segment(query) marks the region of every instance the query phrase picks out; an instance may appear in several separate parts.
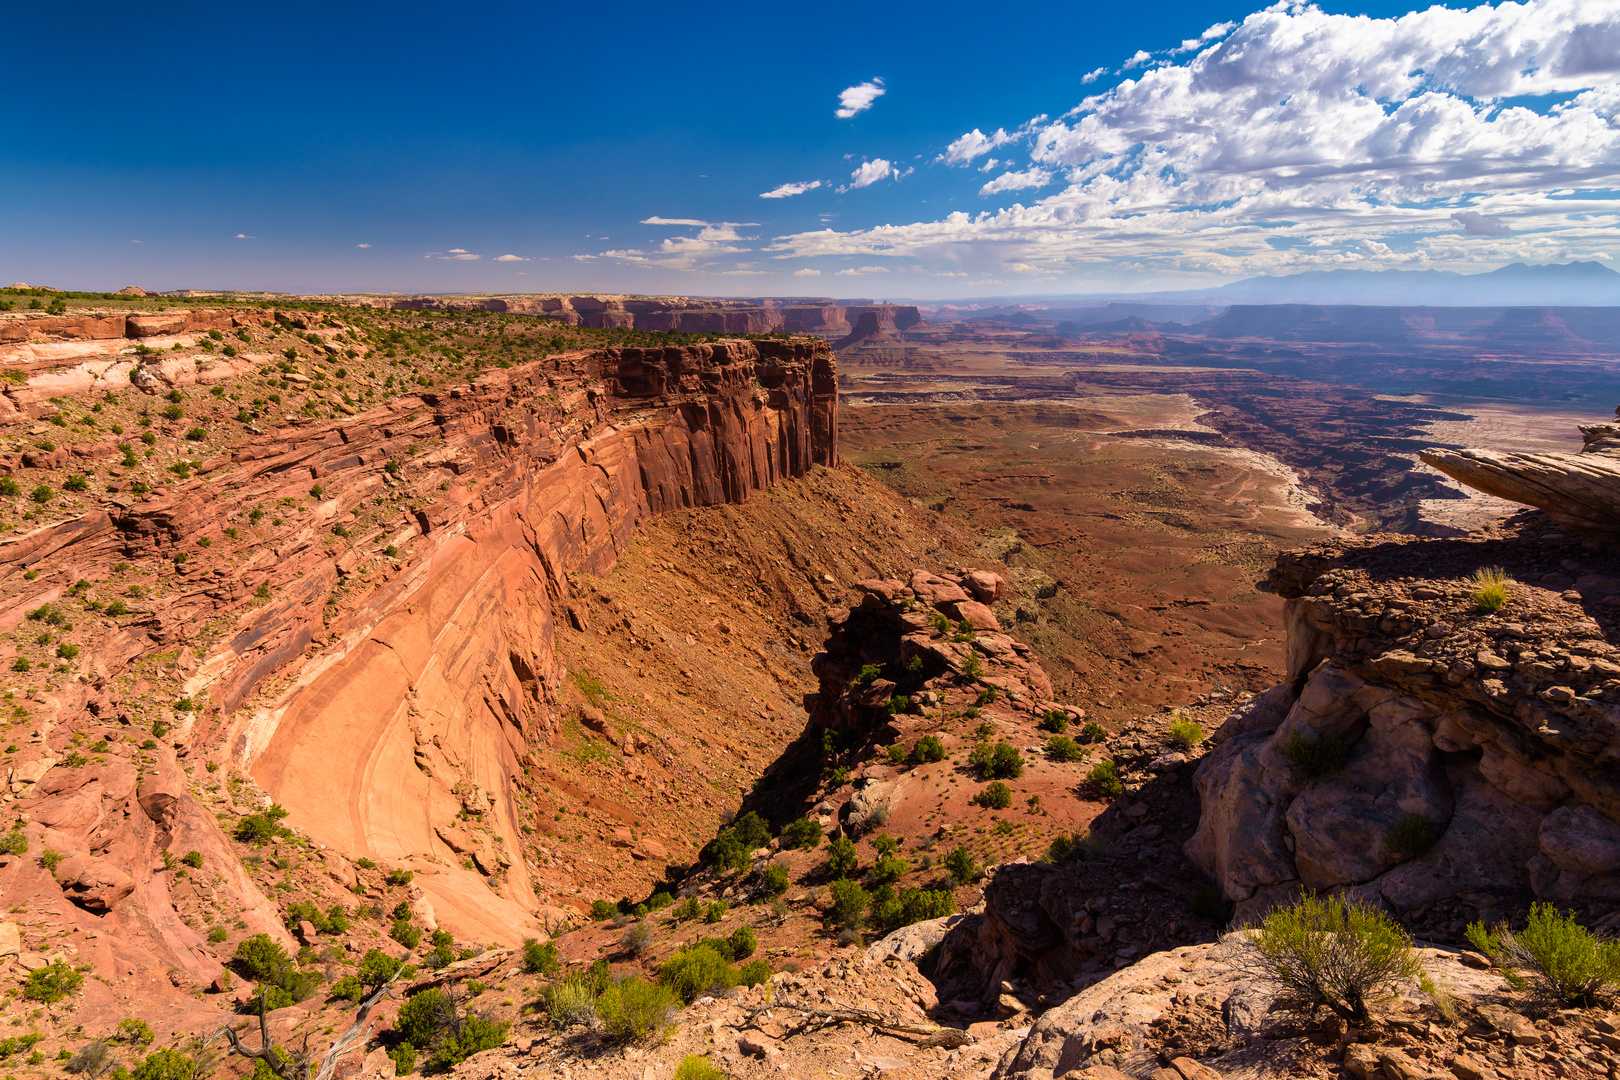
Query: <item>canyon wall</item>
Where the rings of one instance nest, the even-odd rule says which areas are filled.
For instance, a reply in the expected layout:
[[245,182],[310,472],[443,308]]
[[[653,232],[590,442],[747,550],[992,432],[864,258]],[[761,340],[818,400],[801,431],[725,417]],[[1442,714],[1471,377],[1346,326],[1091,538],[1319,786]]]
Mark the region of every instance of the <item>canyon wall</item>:
[[[844,337],[864,314],[873,314],[882,330],[904,330],[922,322],[916,306],[887,304],[796,303],[777,305],[761,302],[672,297],[646,298],[603,295],[463,297],[414,297],[370,302],[400,310],[477,310],[532,315],[585,327],[702,334],[761,334],[778,332],[805,333],[826,337]],[[345,298],[346,303],[363,302],[364,298]]]
[[[170,560],[184,588],[174,595],[140,604],[94,649],[96,672],[52,702],[57,718],[118,716],[126,706],[114,681],[159,650],[188,677],[184,689],[196,710],[172,711],[180,757],[228,759],[290,813],[286,822],[323,846],[417,870],[418,915],[467,939],[511,944],[547,925],[519,851],[519,790],[556,731],[560,672],[551,647],[556,620],[569,617],[572,573],[608,571],[645,518],[672,510],[731,502],[838,458],[835,364],[825,344],[801,339],[578,353],[485,373],[461,388],[406,396],[336,422],[297,422],[245,439],[163,494],[116,499],[110,508],[0,543],[0,565],[24,591],[9,598],[0,623],[9,629],[64,590],[29,588],[16,572],[40,565],[69,568],[69,577],[101,578],[114,562]],[[25,761],[8,776],[20,804],[63,824],[58,850],[84,852],[86,881],[117,876],[115,911],[161,967],[181,963],[192,933],[142,890],[157,833],[182,821],[207,837],[188,843],[229,864],[228,846],[171,764],[160,800],[119,776],[100,785],[135,829],[125,865],[106,851],[91,860],[95,823],[50,756]],[[227,522],[313,499],[317,508],[310,522],[272,545],[239,543]],[[271,908],[244,878],[236,902],[269,931],[280,932]],[[140,921],[177,923],[161,935],[139,932]],[[369,506],[400,506],[398,517],[378,521]]]

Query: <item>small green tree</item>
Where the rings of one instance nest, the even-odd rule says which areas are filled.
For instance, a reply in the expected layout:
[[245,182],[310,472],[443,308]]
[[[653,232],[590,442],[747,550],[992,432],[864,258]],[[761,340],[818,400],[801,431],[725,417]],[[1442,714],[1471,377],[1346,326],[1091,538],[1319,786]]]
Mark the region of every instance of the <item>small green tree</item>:
[[836,878],[847,878],[855,872],[859,864],[858,852],[853,842],[846,837],[838,837],[832,841],[828,848],[828,866]]
[[552,942],[539,943],[535,938],[526,938],[523,944],[523,966],[525,971],[532,974],[553,974],[560,968],[560,959],[556,945]]
[[53,1004],[80,991],[84,978],[83,973],[57,960],[31,972],[24,986],[23,995],[28,1000],[49,1004]]
[[979,863],[965,847],[959,845],[947,855],[944,866],[958,884],[967,884],[977,879],[980,873]]
[[972,799],[974,803],[982,807],[992,809],[1005,809],[1011,806],[1011,792],[1007,785],[1000,781],[993,781],[980,790]]
[[845,929],[858,929],[861,924],[864,913],[870,901],[870,894],[858,884],[846,878],[840,878],[832,883],[830,890],[832,901],[832,905],[829,911],[829,918],[833,924]]
[[820,822],[810,818],[800,818],[784,828],[781,834],[782,845],[786,848],[801,850],[814,850],[821,843],[823,832]]

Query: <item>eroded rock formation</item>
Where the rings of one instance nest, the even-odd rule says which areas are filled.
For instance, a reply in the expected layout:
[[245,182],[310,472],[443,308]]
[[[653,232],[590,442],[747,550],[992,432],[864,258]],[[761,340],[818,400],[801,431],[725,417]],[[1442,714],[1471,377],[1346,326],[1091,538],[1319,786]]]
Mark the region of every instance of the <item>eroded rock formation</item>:
[[[1540,515],[1526,513],[1494,532],[1461,539],[1420,541],[1401,537],[1326,542],[1280,557],[1269,584],[1287,599],[1289,681],[1234,711],[1195,775],[1203,812],[1187,851],[1247,919],[1302,890],[1350,890],[1408,915],[1446,903],[1468,918],[1529,896],[1610,908],[1620,897],[1620,661],[1611,640],[1620,624],[1620,567],[1611,556],[1593,557]],[[1475,601],[1475,570],[1502,566],[1514,580],[1502,609],[1490,612]]]
[[1491,495],[1540,508],[1562,526],[1594,542],[1613,545],[1620,536],[1620,422],[1581,426],[1584,444],[1580,454],[1534,453],[1507,453],[1483,449],[1428,449],[1419,453],[1423,461],[1459,481]]

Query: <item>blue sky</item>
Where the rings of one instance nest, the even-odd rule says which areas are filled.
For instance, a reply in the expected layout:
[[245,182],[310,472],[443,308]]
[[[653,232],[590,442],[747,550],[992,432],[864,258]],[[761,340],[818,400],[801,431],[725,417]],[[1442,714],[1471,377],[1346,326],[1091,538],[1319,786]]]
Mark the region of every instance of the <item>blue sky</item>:
[[[1487,269],[1513,259],[1610,258],[1620,163],[1620,0],[1532,0],[1528,5],[1407,14],[1407,4],[1268,8],[1249,4],[879,5],[854,11],[759,5],[277,5],[28,5],[8,13],[9,56],[0,81],[11,107],[0,171],[0,278],[79,289],[209,287],[373,291],[622,291],[716,295],[950,296],[1185,286],[1332,266]],[[800,195],[760,198],[787,183],[818,183]]]

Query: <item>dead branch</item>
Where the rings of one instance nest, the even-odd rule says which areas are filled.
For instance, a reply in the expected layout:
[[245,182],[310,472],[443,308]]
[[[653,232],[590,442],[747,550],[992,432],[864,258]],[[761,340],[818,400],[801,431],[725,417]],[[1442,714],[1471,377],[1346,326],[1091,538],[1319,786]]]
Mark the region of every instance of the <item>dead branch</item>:
[[781,1002],[748,1010],[748,1019],[751,1023],[759,1014],[775,1009],[801,1013],[826,1023],[857,1023],[897,1034],[921,1036],[920,1046],[951,1048],[963,1046],[974,1040],[963,1030],[933,1025],[918,1025],[899,1022],[874,1011],[849,1007],[834,1009],[822,1009],[800,1004]]
[[323,1058],[318,1069],[311,1069],[307,1052],[296,1059],[284,1056],[274,1047],[268,1031],[265,991],[261,985],[259,1022],[262,1045],[256,1048],[246,1046],[228,1025],[223,1030],[233,1052],[246,1058],[263,1060],[280,1080],[330,1080],[339,1061],[357,1044],[369,1037],[370,1031],[367,1019],[374,1005],[389,993],[390,986],[400,977],[397,972],[361,1004],[351,1027],[335,1040]]

